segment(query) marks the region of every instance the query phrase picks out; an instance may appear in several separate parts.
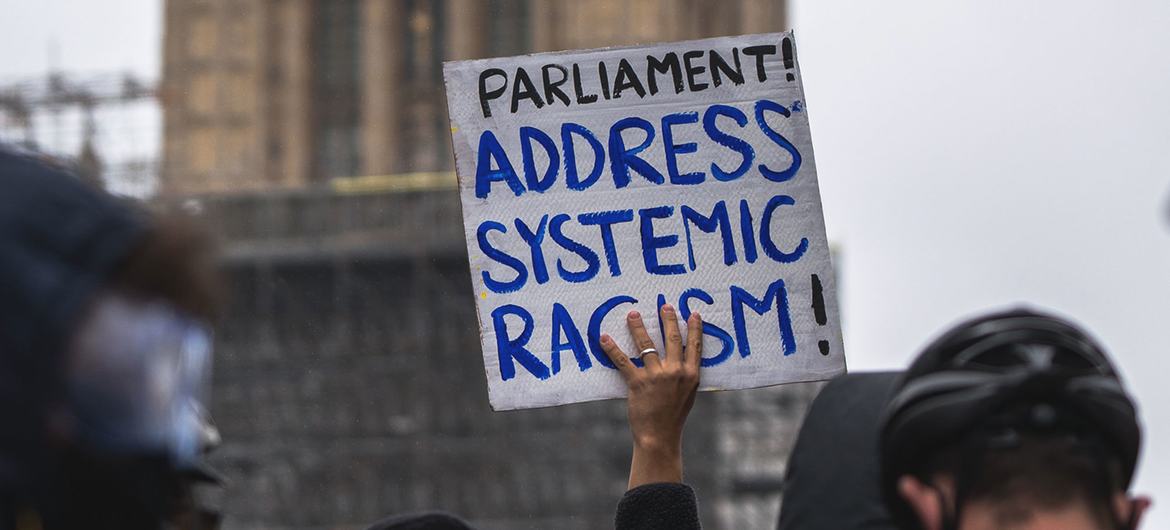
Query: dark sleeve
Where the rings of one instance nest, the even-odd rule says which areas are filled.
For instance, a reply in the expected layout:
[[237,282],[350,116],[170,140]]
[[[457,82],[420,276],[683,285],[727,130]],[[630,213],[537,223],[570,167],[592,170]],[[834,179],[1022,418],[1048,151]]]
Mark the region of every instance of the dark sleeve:
[[697,501],[694,492],[689,486],[679,483],[656,483],[643,485],[627,491],[618,504],[615,522],[615,530],[697,530],[701,528],[698,513]]

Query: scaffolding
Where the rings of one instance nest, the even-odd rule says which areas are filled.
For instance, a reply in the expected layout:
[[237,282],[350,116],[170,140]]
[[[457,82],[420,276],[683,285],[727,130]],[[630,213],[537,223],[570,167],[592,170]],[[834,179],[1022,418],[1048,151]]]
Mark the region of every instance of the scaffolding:
[[0,82],[0,142],[15,144],[72,162],[81,176],[116,193],[143,197],[152,194],[157,177],[161,112],[155,83],[130,73],[85,75],[51,71],[43,76]]

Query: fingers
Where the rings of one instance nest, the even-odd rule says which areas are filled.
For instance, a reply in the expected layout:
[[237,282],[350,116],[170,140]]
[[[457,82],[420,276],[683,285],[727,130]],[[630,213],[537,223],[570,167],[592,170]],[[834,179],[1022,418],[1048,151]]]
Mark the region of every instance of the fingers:
[[703,324],[700,314],[696,312],[691,314],[687,321],[687,343],[683,360],[684,365],[690,370],[697,374],[701,363],[702,355],[702,334]]
[[600,343],[603,350],[621,374],[623,378],[627,383],[636,375],[634,370],[638,370],[632,363],[627,355],[615,342],[608,334],[602,334],[600,338]]
[[648,369],[654,370],[661,367],[661,360],[659,353],[649,353],[643,354],[647,349],[657,351],[645,327],[640,314],[636,311],[631,311],[627,317],[627,322],[629,329],[644,365]]
[[683,362],[685,358],[683,350],[682,339],[677,315],[673,307],[668,304],[664,304],[660,309],[660,317],[663,327],[665,342],[665,357],[661,360],[665,363],[676,363]]

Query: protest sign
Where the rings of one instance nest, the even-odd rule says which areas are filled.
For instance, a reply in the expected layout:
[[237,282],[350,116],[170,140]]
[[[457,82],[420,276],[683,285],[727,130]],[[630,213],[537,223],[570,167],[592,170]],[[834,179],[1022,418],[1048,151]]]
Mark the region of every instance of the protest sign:
[[625,386],[598,343],[601,333],[610,333],[627,352],[637,355],[624,318],[630,309],[640,310],[652,330],[661,304],[672,303],[684,319],[698,311],[704,320],[702,389],[737,389],[829,378],[845,370],[834,284],[796,50],[791,32],[445,63],[444,70],[459,185],[490,400],[495,410],[535,407],[625,396]]

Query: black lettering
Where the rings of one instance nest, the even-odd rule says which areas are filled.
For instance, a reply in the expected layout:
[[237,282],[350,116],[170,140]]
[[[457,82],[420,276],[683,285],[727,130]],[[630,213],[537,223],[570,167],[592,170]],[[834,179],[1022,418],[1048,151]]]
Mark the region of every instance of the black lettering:
[[696,76],[705,72],[707,68],[703,66],[693,64],[691,60],[701,58],[705,52],[695,50],[683,53],[683,60],[687,76],[688,86],[692,92],[697,92],[708,88],[708,83],[698,83],[694,80]]
[[517,68],[513,85],[511,104],[511,112],[516,114],[520,99],[527,99],[531,100],[537,109],[543,107],[544,103],[541,99],[539,94],[530,79],[529,76],[523,68]]
[[711,75],[714,87],[719,87],[722,82],[722,76],[726,75],[731,82],[736,85],[742,85],[744,81],[744,77],[742,71],[738,48],[732,48],[732,54],[734,65],[734,69],[727,63],[723,57],[714,50],[710,50],[709,54]]
[[579,64],[573,63],[572,70],[574,82],[574,89],[576,101],[579,104],[587,104],[595,102],[598,100],[597,94],[584,94],[582,85]]
[[[569,106],[570,102],[569,98],[559,87],[567,82],[568,78],[568,73],[567,69],[560,65],[554,64],[548,64],[543,66],[542,73],[545,101],[550,104],[554,101],[554,97],[562,102],[565,106]],[[555,81],[551,81],[550,70],[558,70],[561,74],[561,78]]]
[[607,100],[611,99],[608,73],[606,63],[599,61],[598,66],[599,78],[603,97]]
[[[489,101],[499,97],[503,94],[507,86],[507,75],[504,70],[497,68],[492,68],[482,71],[479,77],[479,97],[484,118],[491,117],[491,111]],[[504,80],[500,87],[489,91],[487,88],[487,79],[494,76],[502,76]]]
[[681,93],[684,88],[682,73],[678,57],[676,53],[672,52],[663,56],[662,60],[650,55],[646,56],[647,64],[647,83],[650,95],[655,95],[658,91],[657,79],[655,73],[665,74],[669,72],[673,79],[673,83],[676,94]]
[[628,60],[623,58],[620,62],[617,74],[615,78],[615,84],[613,94],[615,99],[620,97],[622,91],[631,88],[633,88],[640,98],[645,97],[645,90]]
[[758,45],[744,48],[743,53],[749,56],[754,56],[756,60],[756,67],[758,80],[763,83],[767,79],[764,67],[764,58],[768,55],[775,55],[777,52],[775,45]]

